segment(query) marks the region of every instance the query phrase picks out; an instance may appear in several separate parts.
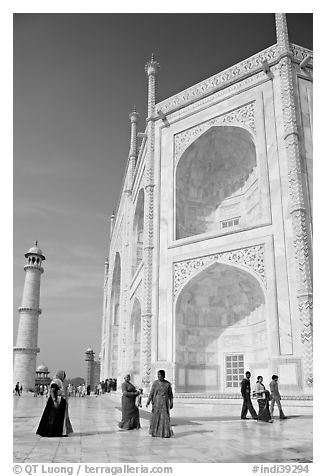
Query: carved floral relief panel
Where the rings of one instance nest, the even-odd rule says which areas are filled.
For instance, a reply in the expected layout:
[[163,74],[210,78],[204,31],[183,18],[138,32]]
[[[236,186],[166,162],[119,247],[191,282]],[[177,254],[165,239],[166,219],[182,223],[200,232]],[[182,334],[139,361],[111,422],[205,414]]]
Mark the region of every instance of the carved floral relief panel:
[[174,263],[173,272],[173,292],[175,296],[184,285],[184,283],[197,273],[211,264],[219,262],[240,265],[246,267],[257,276],[266,289],[267,286],[265,272],[265,267],[264,254],[265,250],[263,244],[249,247],[235,250],[212,254],[205,256],[177,262]]

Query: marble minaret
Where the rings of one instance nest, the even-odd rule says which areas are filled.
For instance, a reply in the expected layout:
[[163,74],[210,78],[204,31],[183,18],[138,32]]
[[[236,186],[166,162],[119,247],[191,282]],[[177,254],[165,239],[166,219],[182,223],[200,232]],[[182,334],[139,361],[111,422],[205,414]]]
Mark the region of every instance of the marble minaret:
[[86,381],[85,383],[87,388],[88,384],[90,386],[92,391],[95,389],[94,386],[95,385],[94,378],[94,358],[95,354],[93,350],[92,350],[90,346],[86,351],[85,353],[86,357],[85,356],[86,366]]
[[25,254],[27,262],[24,268],[26,274],[21,307],[18,308],[20,316],[16,345],[14,348],[14,370],[13,375],[14,379],[14,383],[19,382],[22,387],[24,392],[34,388],[35,382],[36,360],[37,353],[41,350],[37,347],[38,333],[38,320],[41,310],[39,306],[40,298],[40,282],[43,271],[42,262],[46,259],[36,240],[35,245]]

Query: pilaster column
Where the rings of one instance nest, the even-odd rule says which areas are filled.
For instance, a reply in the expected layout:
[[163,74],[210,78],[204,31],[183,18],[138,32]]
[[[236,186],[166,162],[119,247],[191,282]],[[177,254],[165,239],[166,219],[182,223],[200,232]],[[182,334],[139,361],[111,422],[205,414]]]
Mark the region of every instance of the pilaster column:
[[115,218],[116,220],[115,212],[113,211],[111,216],[110,219],[110,239],[112,239],[113,232],[115,224]]
[[128,166],[127,177],[126,192],[131,193],[137,156],[137,123],[141,114],[137,113],[134,106],[134,111],[129,114],[129,118],[131,123],[130,149],[129,151]]
[[146,160],[145,177],[145,192],[144,215],[144,236],[143,259],[144,264],[143,285],[142,327],[141,330],[141,367],[142,383],[145,387],[150,385],[151,379],[151,356],[152,310],[152,292],[153,270],[153,252],[154,244],[153,240],[154,226],[154,173],[155,141],[155,100],[156,76],[159,70],[159,63],[155,61],[153,54],[151,60],[144,66],[148,77],[148,113],[147,122],[148,148]]
[[313,348],[312,282],[311,275],[311,246],[310,229],[306,222],[307,216],[304,189],[302,163],[300,159],[299,132],[297,122],[293,73],[291,57],[292,57],[287,29],[286,14],[277,13],[275,17],[277,41],[280,59],[279,63],[284,127],[285,131],[284,140],[286,149],[288,170],[288,180],[290,199],[290,212],[293,230],[297,287],[297,298],[299,317],[301,324],[301,340],[303,347],[303,369],[305,386],[312,386],[313,376],[313,362],[312,358]]
[[123,278],[121,296],[122,302],[120,347],[119,351],[120,357],[119,371],[124,373],[131,370],[129,368],[130,365],[127,344],[129,334],[130,322],[130,304],[129,299],[131,268],[132,242],[132,218],[133,214],[132,193],[133,180],[137,156],[137,123],[140,115],[135,108],[129,115],[131,125],[130,140],[130,146],[128,160],[128,164],[125,187],[124,210],[123,243],[124,245],[122,267],[123,266],[122,280]]

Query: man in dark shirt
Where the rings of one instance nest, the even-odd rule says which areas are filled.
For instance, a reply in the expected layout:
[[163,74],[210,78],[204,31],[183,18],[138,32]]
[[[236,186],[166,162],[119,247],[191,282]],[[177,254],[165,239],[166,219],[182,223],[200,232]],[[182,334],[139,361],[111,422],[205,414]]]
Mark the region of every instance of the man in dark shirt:
[[247,371],[244,378],[241,383],[241,392],[243,399],[243,404],[241,414],[241,419],[247,419],[246,414],[247,416],[248,409],[253,419],[257,419],[257,414],[254,408],[253,407],[251,400],[251,395],[250,382],[251,372]]

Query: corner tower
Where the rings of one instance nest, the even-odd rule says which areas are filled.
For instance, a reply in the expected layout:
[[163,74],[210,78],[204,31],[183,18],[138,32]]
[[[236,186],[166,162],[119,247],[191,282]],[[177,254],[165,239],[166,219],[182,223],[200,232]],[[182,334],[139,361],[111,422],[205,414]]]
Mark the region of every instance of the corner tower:
[[14,373],[13,371],[14,383],[19,382],[25,392],[30,389],[34,389],[35,383],[36,361],[36,356],[40,349],[37,347],[38,333],[38,318],[41,313],[39,306],[40,298],[40,282],[43,271],[42,262],[46,259],[42,251],[38,246],[37,240],[34,246],[24,255],[27,261],[24,267],[25,274],[25,280],[21,307],[17,308],[20,315],[16,346],[14,349]]

